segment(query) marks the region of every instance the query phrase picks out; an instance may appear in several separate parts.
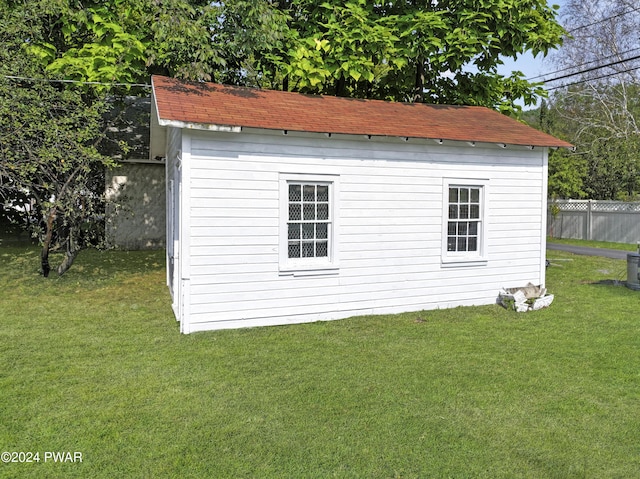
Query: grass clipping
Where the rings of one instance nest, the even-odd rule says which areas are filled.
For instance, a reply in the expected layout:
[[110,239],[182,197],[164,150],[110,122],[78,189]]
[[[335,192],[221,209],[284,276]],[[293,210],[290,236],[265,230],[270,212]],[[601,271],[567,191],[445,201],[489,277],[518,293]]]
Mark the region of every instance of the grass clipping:
[[540,285],[536,286],[529,282],[527,285],[523,287],[505,289],[499,292],[499,301],[506,309],[513,310],[517,312],[525,312],[537,310],[547,307],[552,303],[554,296],[547,293],[547,289]]

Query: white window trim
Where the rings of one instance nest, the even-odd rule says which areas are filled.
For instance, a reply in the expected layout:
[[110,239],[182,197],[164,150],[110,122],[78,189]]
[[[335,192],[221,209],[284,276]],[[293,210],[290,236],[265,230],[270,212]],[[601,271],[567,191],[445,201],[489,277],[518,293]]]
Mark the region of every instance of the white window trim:
[[[337,274],[339,269],[339,245],[338,241],[339,221],[339,194],[340,190],[339,175],[320,174],[280,173],[279,181],[279,272],[281,276],[287,275],[298,276],[309,276],[333,274]],[[291,182],[325,183],[329,185],[329,213],[331,221],[329,231],[329,249],[327,258],[304,258],[294,259],[288,257],[288,226],[289,197],[288,184]]]
[[[487,252],[487,223],[489,207],[489,180],[485,178],[444,178],[443,183],[442,202],[443,200],[442,217],[442,234],[441,261],[443,267],[474,266],[481,266],[486,265],[488,261]],[[480,212],[481,218],[478,238],[479,242],[478,252],[450,252],[447,247],[448,227],[449,188],[455,186],[475,186],[480,187]]]

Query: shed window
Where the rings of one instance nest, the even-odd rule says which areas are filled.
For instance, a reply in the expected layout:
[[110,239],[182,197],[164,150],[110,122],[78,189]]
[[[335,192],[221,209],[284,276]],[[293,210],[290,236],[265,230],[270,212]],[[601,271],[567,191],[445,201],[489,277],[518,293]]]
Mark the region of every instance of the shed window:
[[288,238],[288,258],[325,258],[329,256],[329,234],[331,226],[329,192],[330,184],[324,183],[314,183],[288,182],[288,220],[287,224]]
[[280,220],[280,274],[322,274],[337,270],[338,249],[336,241],[337,219],[337,201],[338,179],[337,175],[280,174],[280,203],[281,207]]
[[445,208],[443,222],[443,263],[456,263],[486,261],[485,250],[485,243],[486,233],[485,229],[486,201],[488,180],[466,180],[444,179],[443,200]]
[[481,222],[480,209],[481,205],[480,200],[481,187],[469,187],[449,186],[449,190],[447,241],[447,252],[477,252],[479,247],[479,235]]

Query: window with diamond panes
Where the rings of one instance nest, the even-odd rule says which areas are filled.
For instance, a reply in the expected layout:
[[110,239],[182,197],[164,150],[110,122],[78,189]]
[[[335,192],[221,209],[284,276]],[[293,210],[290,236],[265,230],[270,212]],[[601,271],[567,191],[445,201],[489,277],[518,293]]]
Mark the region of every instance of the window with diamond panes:
[[481,218],[481,187],[457,186],[450,186],[449,190],[448,213],[447,252],[478,252],[480,239],[479,237]]
[[331,225],[330,212],[329,192],[330,186],[326,184],[316,183],[296,183],[290,182],[288,186],[288,220],[287,224],[288,232],[288,258],[327,258],[329,254],[329,230]]

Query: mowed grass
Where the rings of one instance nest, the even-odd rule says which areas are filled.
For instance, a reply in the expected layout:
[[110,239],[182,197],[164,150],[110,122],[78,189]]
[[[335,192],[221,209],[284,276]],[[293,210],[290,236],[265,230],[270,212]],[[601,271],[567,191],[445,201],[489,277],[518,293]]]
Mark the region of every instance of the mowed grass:
[[[162,252],[83,252],[65,277],[45,280],[38,275],[37,249],[13,244],[0,247],[0,451],[39,452],[40,462],[0,464],[0,477],[281,478],[617,478],[640,477],[640,294],[615,283],[626,275],[626,262],[549,251],[548,287],[556,299],[549,309],[522,315],[493,306],[357,318],[332,322],[180,335],[170,307]],[[82,452],[82,463],[54,463],[43,456],[50,451]]]
[[622,243],[599,241],[567,239],[555,238],[549,237],[546,241],[560,244],[571,245],[609,249],[619,250],[631,252],[637,252],[638,248],[637,244]]

